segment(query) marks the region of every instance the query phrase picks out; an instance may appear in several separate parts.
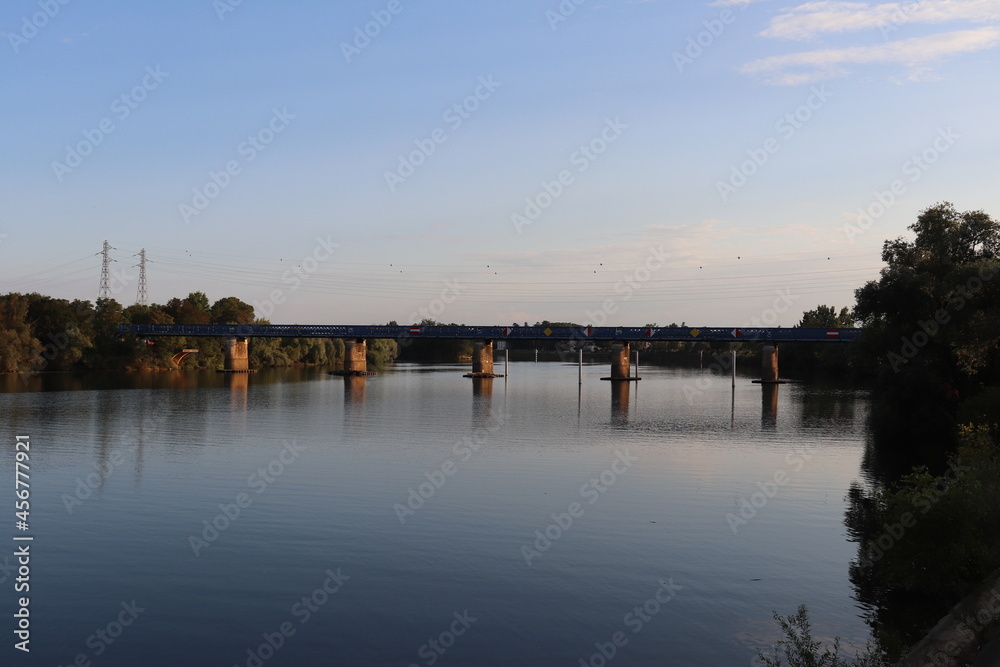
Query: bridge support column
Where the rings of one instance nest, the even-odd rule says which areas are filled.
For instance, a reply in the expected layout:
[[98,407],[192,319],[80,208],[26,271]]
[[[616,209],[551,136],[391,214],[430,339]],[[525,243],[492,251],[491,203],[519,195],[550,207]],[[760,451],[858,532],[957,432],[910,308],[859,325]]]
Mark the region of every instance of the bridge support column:
[[494,349],[492,340],[475,340],[472,357],[472,372],[466,375],[466,377],[479,378],[493,378],[502,376],[494,374]]
[[620,381],[636,381],[641,378],[631,376],[631,352],[630,343],[626,341],[613,343],[611,357],[611,377],[600,378],[603,380]]
[[494,356],[493,341],[475,341],[472,359],[474,374],[493,374]]
[[775,384],[780,382],[779,377],[778,348],[777,343],[764,343],[762,351],[762,366],[761,383],[768,384]]
[[339,376],[372,376],[377,374],[375,372],[367,370],[367,346],[365,338],[353,338],[344,340],[345,349],[344,356],[343,369],[331,371],[329,374]]
[[612,380],[623,380],[630,377],[630,344],[626,342],[624,343],[617,343],[613,345],[611,359],[611,376]]
[[344,371],[350,374],[363,374],[367,373],[367,350],[366,339],[349,339],[345,340],[345,348]]
[[242,373],[250,372],[248,360],[248,339],[245,337],[231,337],[226,339],[225,344],[225,352],[224,371]]

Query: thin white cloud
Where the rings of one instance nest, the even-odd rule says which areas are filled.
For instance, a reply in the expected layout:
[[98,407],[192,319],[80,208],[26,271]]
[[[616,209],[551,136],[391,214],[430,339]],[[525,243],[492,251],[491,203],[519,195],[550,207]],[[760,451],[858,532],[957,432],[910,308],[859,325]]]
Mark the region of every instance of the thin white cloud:
[[715,2],[709,3],[709,6],[718,7],[732,7],[745,6],[759,2],[765,1],[767,0],[716,0]]
[[[970,27],[1000,21],[1000,0],[912,0],[873,3],[844,0],[814,0],[781,10],[759,35],[764,38],[803,41],[826,35],[867,32],[869,36],[879,39],[879,43],[857,46],[834,47],[762,58],[742,65],[741,72],[762,77],[764,82],[773,85],[800,85],[848,75],[864,65],[895,64],[905,66],[904,72],[888,76],[894,82],[934,81],[941,78],[936,66],[946,58],[1000,47],[1000,28],[994,26]],[[915,24],[940,27],[936,33],[902,39],[892,39],[901,27]],[[718,3],[739,3],[744,0],[717,0]],[[949,23],[963,24],[970,29],[958,29],[960,25],[944,26]]]
[[808,40],[825,33],[839,33],[878,29],[886,33],[904,25],[917,23],[936,24],[957,21],[984,23],[1000,20],[1000,0],[926,0],[875,4],[827,0],[809,2],[787,10],[775,17],[767,29],[760,33],[764,37],[792,40]]
[[819,50],[770,57],[750,62],[740,68],[742,73],[763,76],[766,83],[774,85],[802,85],[851,74],[852,66],[876,64],[898,64],[906,66],[910,72],[909,81],[934,79],[932,64],[952,56],[1000,47],[1000,28],[985,27],[977,29],[957,31],[873,45]]

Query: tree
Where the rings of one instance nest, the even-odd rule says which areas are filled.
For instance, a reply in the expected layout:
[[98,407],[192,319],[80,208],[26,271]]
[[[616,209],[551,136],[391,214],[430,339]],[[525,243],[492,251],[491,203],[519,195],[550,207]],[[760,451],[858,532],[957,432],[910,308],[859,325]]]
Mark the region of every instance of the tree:
[[207,298],[203,299],[204,294],[200,292],[194,292],[185,299],[171,298],[163,308],[166,313],[172,317],[177,324],[210,324],[211,316]]
[[13,372],[30,370],[42,362],[41,356],[42,344],[34,335],[28,319],[29,302],[19,293],[10,293],[0,298],[0,372]]
[[197,291],[189,294],[186,300],[195,308],[202,311],[207,312],[210,310],[208,297],[203,292]]
[[854,326],[854,320],[849,309],[845,306],[838,313],[835,307],[820,305],[815,309],[804,312],[802,318],[796,326],[803,328],[850,328]]
[[28,317],[34,334],[43,344],[44,370],[67,370],[74,367],[83,357],[86,349],[92,346],[93,331],[92,327],[95,314],[89,302],[76,300],[72,302],[66,300],[33,293],[25,296],[29,304]]
[[915,413],[935,412],[946,422],[953,422],[959,398],[995,384],[1000,376],[1000,279],[1000,224],[981,211],[960,213],[947,201],[924,210],[909,229],[916,234],[913,242],[900,238],[884,242],[882,258],[886,265],[879,278],[856,290],[855,316],[866,329],[861,348],[874,368],[885,397]]
[[[252,324],[254,321],[254,310],[253,306],[244,302],[236,297],[230,296],[221,299],[211,306],[211,324]],[[196,294],[200,293],[189,294],[189,299]]]

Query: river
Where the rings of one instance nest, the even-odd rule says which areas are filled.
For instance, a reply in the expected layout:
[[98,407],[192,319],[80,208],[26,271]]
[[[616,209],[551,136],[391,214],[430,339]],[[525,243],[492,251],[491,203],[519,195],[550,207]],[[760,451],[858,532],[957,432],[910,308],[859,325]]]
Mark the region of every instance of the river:
[[[859,478],[867,436],[868,394],[861,391],[789,383],[770,393],[741,376],[734,391],[727,374],[644,366],[641,383],[611,387],[606,364],[585,366],[582,387],[574,364],[511,363],[509,378],[482,382],[463,378],[466,366],[401,364],[367,380],[335,378],[316,368],[251,374],[179,373],[48,377],[25,383],[8,375],[0,399],[8,444],[0,455],[6,485],[13,486],[15,435],[31,436],[31,665],[70,665],[81,656],[97,665],[707,665],[757,665],[756,650],[779,636],[773,616],[807,604],[816,637],[862,647],[869,634],[847,573],[856,551],[844,528],[847,489]],[[5,549],[0,577],[12,586],[13,549]]]

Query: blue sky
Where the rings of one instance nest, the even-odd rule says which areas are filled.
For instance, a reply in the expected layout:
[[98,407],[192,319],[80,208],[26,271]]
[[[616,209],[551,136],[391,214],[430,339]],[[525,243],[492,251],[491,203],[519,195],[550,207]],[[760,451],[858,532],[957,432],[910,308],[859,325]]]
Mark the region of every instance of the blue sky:
[[788,327],[816,304],[852,305],[854,288],[877,275],[882,240],[905,234],[919,211],[942,200],[1000,216],[996,174],[1000,0],[924,0],[898,3],[749,1],[687,2],[624,0],[469,2],[396,1],[296,2],[184,0],[170,3],[9,0],[0,14],[2,193],[0,289],[94,300],[99,288],[101,242],[115,246],[116,296],[125,306],[136,301],[136,252],[147,249],[149,297],[154,303],[202,289],[213,300],[232,294],[254,304],[275,323],[409,322],[422,311],[444,321],[491,324],[549,319],[583,323],[741,325],[757,320]]

